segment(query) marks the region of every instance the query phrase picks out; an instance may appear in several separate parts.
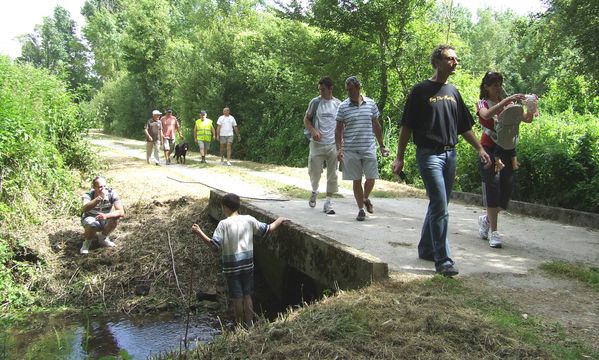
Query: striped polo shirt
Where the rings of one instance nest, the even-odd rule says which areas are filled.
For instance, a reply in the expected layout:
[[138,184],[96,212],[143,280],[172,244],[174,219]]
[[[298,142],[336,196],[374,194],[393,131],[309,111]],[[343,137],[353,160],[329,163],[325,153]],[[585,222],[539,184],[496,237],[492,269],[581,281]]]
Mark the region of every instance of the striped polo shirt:
[[[96,206],[83,214],[82,217],[96,216],[102,213],[106,214],[111,212],[111,210],[114,204],[120,202],[119,196],[116,191],[111,188],[106,188],[107,194],[104,200],[96,204]],[[97,196],[93,188],[88,192],[83,195],[83,199],[88,202],[96,198]]]
[[220,221],[212,237],[212,245],[222,251],[222,259],[223,273],[233,275],[239,274],[243,272],[253,271],[254,266],[253,259],[253,234],[256,232],[264,236],[269,230],[269,225],[261,222],[249,215],[232,216]]
[[361,104],[354,103],[348,98],[343,101],[340,105],[337,112],[336,121],[345,124],[343,136],[343,150],[361,152],[376,151],[376,145],[372,125],[372,119],[378,119],[380,114],[376,103],[370,98],[363,96]]

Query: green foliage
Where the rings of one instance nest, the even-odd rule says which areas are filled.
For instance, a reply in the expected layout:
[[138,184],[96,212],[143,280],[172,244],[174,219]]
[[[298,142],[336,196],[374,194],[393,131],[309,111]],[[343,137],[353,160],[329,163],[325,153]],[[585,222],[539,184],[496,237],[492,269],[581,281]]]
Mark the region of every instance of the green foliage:
[[151,116],[152,107],[144,93],[141,82],[138,80],[139,76],[123,72],[113,79],[106,81],[103,87],[89,103],[81,105],[82,115],[90,125],[92,124],[101,127],[107,132],[141,139],[143,136],[143,128],[145,123]]
[[[548,0],[549,9],[544,20],[553,27],[551,34],[554,38],[555,44],[555,50],[561,50],[563,43],[569,40],[573,42],[573,47],[580,51],[581,56],[580,61],[576,63],[578,74],[585,75],[589,75],[596,83],[599,82],[599,53],[597,49],[597,43],[599,43],[599,33],[597,29],[599,26],[599,3],[595,0]],[[599,95],[596,88],[594,95]]]
[[22,49],[22,55],[18,61],[27,62],[37,67],[42,67],[47,69],[53,74],[58,76],[68,84],[76,99],[85,99],[89,97],[91,90],[94,85],[92,77],[88,68],[89,64],[88,50],[77,36],[75,24],[67,10],[60,6],[55,6],[53,17],[45,17],[42,24],[36,27],[35,32],[21,37]]
[[87,173],[96,167],[95,156],[82,137],[86,130],[86,125],[78,114],[78,109],[65,89],[65,84],[43,70],[37,69],[29,65],[14,65],[7,57],[0,57],[0,170],[2,174],[2,189],[0,196],[0,263],[4,265],[0,269],[0,296],[3,306],[23,306],[31,303],[30,295],[23,286],[31,277],[32,266],[19,258],[18,253],[22,251],[23,239],[15,239],[11,231],[31,222],[37,222],[55,213],[73,212],[78,206],[74,190],[78,188],[80,172]]

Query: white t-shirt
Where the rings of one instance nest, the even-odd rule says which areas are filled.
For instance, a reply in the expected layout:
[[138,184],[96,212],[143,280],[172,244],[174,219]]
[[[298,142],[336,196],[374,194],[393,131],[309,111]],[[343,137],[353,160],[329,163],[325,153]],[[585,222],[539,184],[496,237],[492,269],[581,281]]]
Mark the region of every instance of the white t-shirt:
[[[333,98],[328,100],[318,97],[311,100],[311,101],[305,114],[309,117],[313,113],[313,109],[318,100],[318,107],[315,114],[315,119],[311,119],[314,123],[316,119],[316,126],[321,134],[320,144],[331,144],[335,143],[335,138],[336,116],[337,110],[341,102],[339,99]],[[314,142],[314,139],[310,140]]]
[[233,127],[238,126],[234,117],[230,115],[229,116],[221,115],[218,119],[216,124],[221,126],[219,137],[220,136],[233,136],[234,132]]

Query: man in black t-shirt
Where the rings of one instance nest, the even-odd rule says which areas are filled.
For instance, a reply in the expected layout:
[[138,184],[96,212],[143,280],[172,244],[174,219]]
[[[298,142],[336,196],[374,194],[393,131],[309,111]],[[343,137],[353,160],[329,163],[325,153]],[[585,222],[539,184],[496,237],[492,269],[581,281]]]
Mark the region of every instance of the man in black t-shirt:
[[418,250],[420,259],[435,261],[435,271],[445,276],[453,276],[459,274],[450,255],[448,239],[448,204],[455,176],[456,162],[455,146],[460,134],[478,151],[481,161],[486,164],[490,163],[490,159],[471,130],[473,119],[465,105],[458,90],[452,85],[447,83],[448,77],[455,72],[459,60],[453,48],[447,45],[439,45],[431,54],[431,63],[435,71],[432,77],[414,86],[407,99],[401,121],[401,130],[398,143],[398,153],[393,165],[393,170],[397,175],[402,171],[404,164],[404,156],[407,144],[412,135],[416,148],[416,160],[430,201],[422,229]]

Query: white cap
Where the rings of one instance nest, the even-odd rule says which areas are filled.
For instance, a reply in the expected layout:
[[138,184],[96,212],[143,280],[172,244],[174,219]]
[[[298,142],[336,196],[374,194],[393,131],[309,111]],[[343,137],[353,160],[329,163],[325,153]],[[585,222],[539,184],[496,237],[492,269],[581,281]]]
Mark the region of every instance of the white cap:
[[152,115],[162,115],[162,113],[158,110],[154,110],[152,113]]

